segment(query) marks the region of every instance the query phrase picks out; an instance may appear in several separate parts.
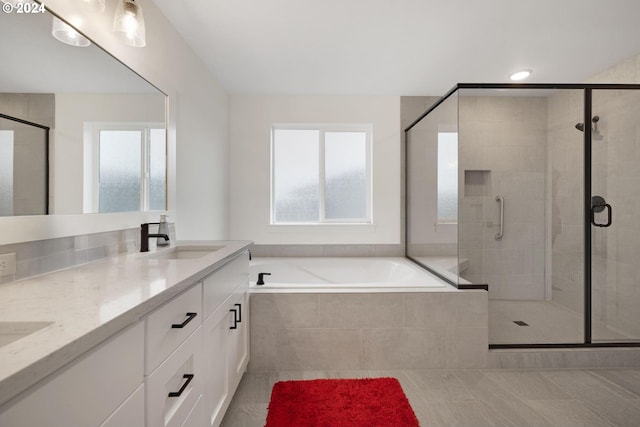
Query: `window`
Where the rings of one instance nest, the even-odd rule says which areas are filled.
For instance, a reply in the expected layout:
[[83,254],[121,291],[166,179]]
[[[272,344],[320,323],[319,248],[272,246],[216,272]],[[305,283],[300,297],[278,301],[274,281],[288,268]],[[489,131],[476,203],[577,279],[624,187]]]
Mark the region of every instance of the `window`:
[[93,177],[89,195],[93,205],[90,211],[103,213],[114,212],[166,210],[166,133],[163,127],[143,124],[135,125],[100,124],[93,127],[93,155],[91,173]]
[[272,127],[272,207],[271,222],[275,224],[298,223],[371,223],[371,125],[353,125],[348,126],[316,125],[303,126],[297,125],[277,125]]
[[458,207],[457,201],[458,191],[458,134],[454,132],[438,132],[438,139],[437,182],[437,213],[438,223],[457,223]]

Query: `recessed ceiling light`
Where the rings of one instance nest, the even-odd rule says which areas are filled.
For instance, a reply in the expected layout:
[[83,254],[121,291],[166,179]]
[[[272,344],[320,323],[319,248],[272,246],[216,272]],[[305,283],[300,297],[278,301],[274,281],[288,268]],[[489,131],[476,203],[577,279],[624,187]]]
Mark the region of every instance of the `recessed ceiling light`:
[[513,81],[519,81],[523,80],[527,78],[532,74],[532,70],[520,70],[510,75],[510,79]]

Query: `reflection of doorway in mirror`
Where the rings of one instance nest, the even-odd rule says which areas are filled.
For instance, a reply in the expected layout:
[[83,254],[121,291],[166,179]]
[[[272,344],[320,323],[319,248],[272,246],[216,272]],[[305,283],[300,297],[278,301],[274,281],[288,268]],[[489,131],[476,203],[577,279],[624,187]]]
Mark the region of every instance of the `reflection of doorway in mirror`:
[[10,130],[0,130],[0,216],[13,216],[13,160],[14,156],[13,151],[14,147],[14,132]]

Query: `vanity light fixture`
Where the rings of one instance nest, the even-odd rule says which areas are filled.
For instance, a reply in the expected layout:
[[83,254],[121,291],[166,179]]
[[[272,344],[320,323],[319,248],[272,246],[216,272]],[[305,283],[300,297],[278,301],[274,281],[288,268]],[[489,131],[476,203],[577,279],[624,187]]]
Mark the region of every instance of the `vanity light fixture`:
[[514,73],[510,75],[510,80],[515,81],[519,81],[523,80],[527,78],[532,74],[532,70],[528,69],[524,69],[526,70],[521,70]]
[[82,0],[83,2],[89,6],[94,8],[99,12],[104,12],[106,7],[105,2],[105,0]]
[[52,35],[58,40],[64,43],[72,46],[81,47],[88,47],[91,43],[88,39],[75,30],[75,29],[65,22],[54,16],[52,26]]
[[143,17],[142,8],[133,0],[118,0],[118,5],[115,14],[113,26],[114,33],[119,37],[121,41],[130,46],[135,47],[143,47],[146,45],[145,32],[145,25]]

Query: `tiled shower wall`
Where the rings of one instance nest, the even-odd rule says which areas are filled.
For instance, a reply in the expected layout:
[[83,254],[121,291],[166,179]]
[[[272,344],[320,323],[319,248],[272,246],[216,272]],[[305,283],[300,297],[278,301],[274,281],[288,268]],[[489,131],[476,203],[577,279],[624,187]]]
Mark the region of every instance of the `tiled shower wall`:
[[35,275],[42,274],[95,261],[105,257],[130,252],[135,252],[139,246],[140,230],[137,228],[108,232],[20,243],[0,246],[0,254],[16,253],[16,274],[0,277],[0,283],[4,283]]
[[550,215],[551,221],[551,264],[552,300],[579,313],[583,313],[584,269],[583,182],[584,164],[583,134],[574,127],[575,123],[583,122],[583,103],[584,93],[580,90],[563,90],[549,97],[548,116],[549,130],[548,139],[549,179],[551,183]]
[[[463,90],[459,98],[459,251],[461,259],[468,259],[468,267],[462,276],[473,283],[489,283],[489,299],[545,299],[545,185],[547,130],[547,101],[545,97],[488,96],[465,96]],[[499,230],[499,205],[494,198],[499,194],[505,199],[504,237],[500,240],[494,239]]]

